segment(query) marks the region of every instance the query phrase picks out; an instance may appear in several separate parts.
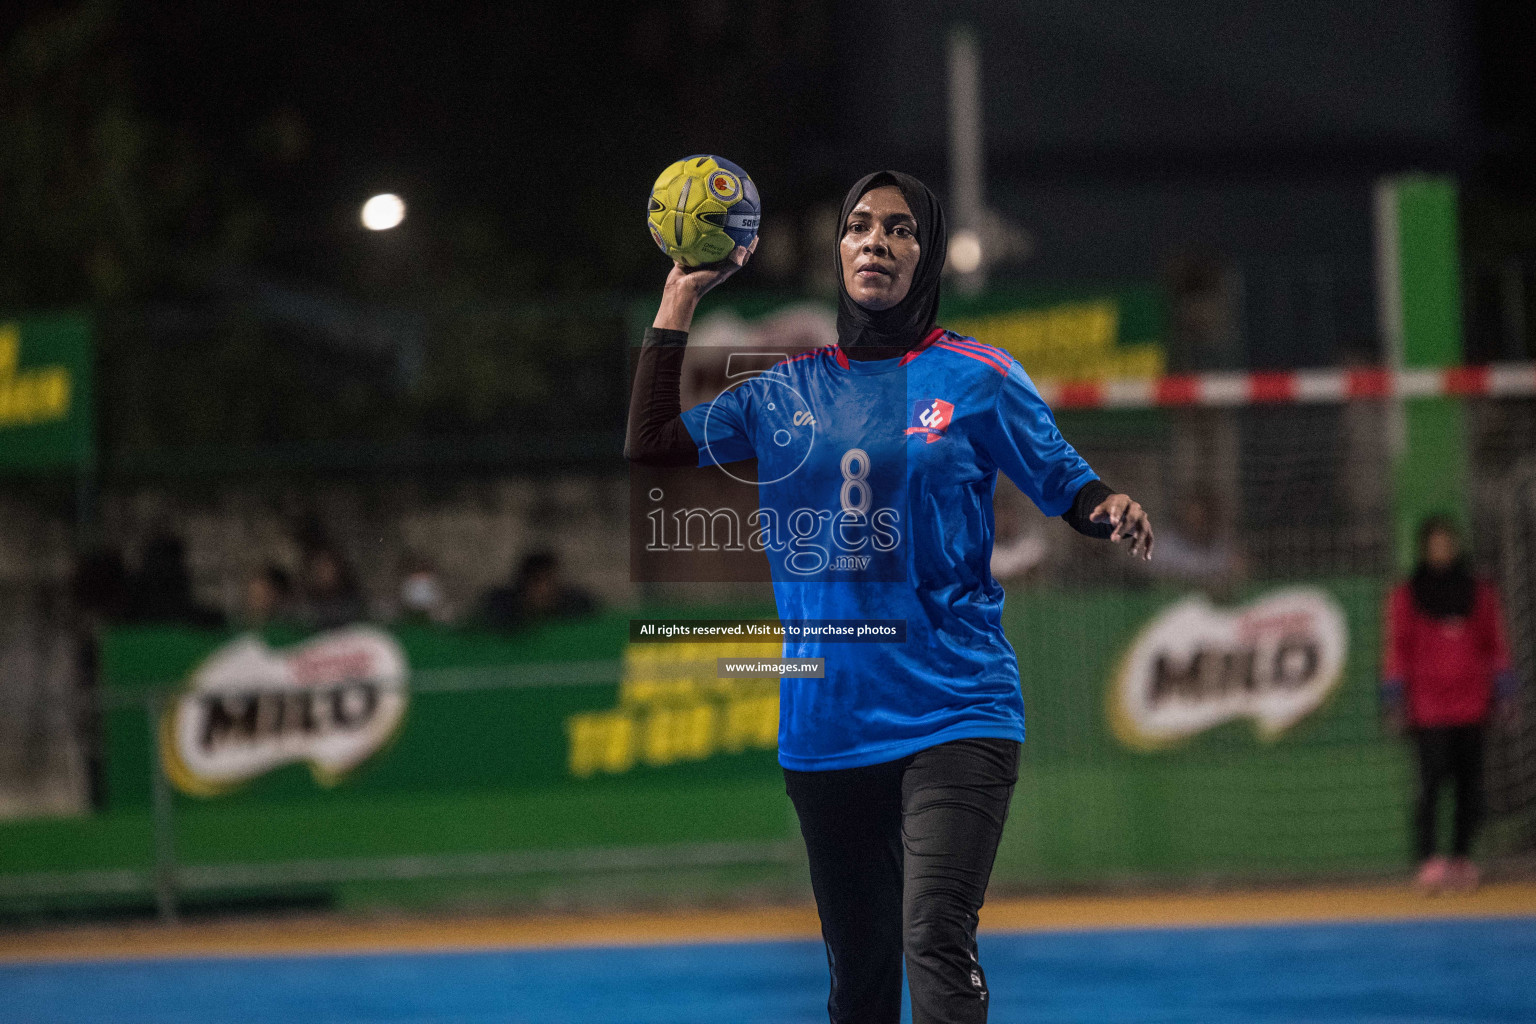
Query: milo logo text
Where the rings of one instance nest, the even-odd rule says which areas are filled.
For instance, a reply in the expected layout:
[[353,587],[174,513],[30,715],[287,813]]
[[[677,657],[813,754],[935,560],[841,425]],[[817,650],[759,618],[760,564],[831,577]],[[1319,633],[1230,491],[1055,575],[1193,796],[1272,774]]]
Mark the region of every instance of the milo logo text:
[[200,699],[203,728],[198,744],[205,753],[295,734],[315,736],[334,731],[347,731],[365,728],[382,706],[380,687],[371,681],[357,680],[325,688],[300,691],[270,690],[205,696]]
[[317,782],[330,786],[379,750],[401,725],[407,702],[405,657],[391,636],[372,627],[351,627],[326,633],[295,647],[277,652],[253,635],[240,638],[212,655],[193,674],[189,688],[174,704],[162,723],[166,775],[184,792],[209,797],[287,763],[307,763]]
[[1275,591],[1241,608],[1217,609],[1203,596],[1189,597],[1163,610],[1144,627],[1125,656],[1110,691],[1108,712],[1113,733],[1128,745],[1140,748],[1158,748],[1234,719],[1251,718],[1262,737],[1273,739],[1318,708],[1342,679],[1349,635],[1343,611],[1327,592],[1306,586]]

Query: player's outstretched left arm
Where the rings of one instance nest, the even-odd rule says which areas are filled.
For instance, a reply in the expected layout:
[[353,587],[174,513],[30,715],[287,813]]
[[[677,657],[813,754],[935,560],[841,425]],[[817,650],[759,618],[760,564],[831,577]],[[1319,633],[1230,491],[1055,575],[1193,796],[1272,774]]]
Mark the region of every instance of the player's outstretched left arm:
[[1112,525],[1113,529],[1107,538],[1112,542],[1130,540],[1130,555],[1150,561],[1153,552],[1154,538],[1150,517],[1140,504],[1125,494],[1115,493],[1099,502],[1090,515],[1090,520],[1095,523]]
[[1150,519],[1140,504],[1125,494],[1116,492],[1096,475],[1079,453],[1062,437],[1050,410],[1019,363],[1008,358],[1008,369],[997,393],[993,416],[977,418],[973,437],[993,461],[1042,511],[1059,516],[1077,532],[1096,539],[1131,540],[1131,555],[1150,560],[1154,544]]

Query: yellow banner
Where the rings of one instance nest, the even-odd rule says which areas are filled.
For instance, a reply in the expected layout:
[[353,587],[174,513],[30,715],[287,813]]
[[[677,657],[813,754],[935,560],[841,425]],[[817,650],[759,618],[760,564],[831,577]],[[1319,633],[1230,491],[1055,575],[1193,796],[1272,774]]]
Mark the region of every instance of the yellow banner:
[[47,365],[24,370],[18,370],[21,345],[21,333],[19,325],[13,322],[0,324],[0,428],[37,425],[67,419],[70,413],[71,391],[71,376],[69,368],[63,365]]
[[1115,300],[1101,300],[1063,303],[1047,307],[977,315],[945,325],[958,333],[1007,350],[1035,380],[1091,380],[1122,377],[1157,377],[1166,371],[1166,353],[1161,343],[1120,344],[1120,310]]

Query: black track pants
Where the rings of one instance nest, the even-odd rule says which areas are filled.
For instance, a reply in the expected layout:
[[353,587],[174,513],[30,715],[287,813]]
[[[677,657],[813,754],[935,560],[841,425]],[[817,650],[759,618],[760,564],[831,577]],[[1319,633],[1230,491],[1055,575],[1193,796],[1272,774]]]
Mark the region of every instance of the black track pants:
[[796,809],[805,841],[831,976],[829,1014],[832,1024],[898,1024],[903,954],[910,987],[914,1024],[956,1024],[986,1021],[988,1000],[985,976],[976,956],[977,921],[1018,773],[1019,743],[1001,739],[966,739],[948,742],[892,762],[860,768],[813,772],[785,771],[787,793]]
[[1414,732],[1418,757],[1419,777],[1415,821],[1416,854],[1421,861],[1434,855],[1437,844],[1437,807],[1442,787],[1447,780],[1454,782],[1455,810],[1452,854],[1466,857],[1482,817],[1483,803],[1482,789],[1484,726],[1480,724],[1458,726],[1419,727]]

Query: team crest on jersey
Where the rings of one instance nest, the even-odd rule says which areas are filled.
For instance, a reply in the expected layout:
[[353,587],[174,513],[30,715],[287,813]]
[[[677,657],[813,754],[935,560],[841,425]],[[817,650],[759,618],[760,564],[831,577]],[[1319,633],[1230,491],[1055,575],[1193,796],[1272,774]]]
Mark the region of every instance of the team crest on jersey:
[[954,407],[952,403],[939,399],[923,399],[914,404],[906,435],[920,434],[925,436],[926,443],[934,443],[940,439],[953,419]]
[[719,199],[728,203],[733,202],[741,196],[741,184],[738,178],[730,171],[723,169],[717,169],[710,174],[708,181],[710,191]]

